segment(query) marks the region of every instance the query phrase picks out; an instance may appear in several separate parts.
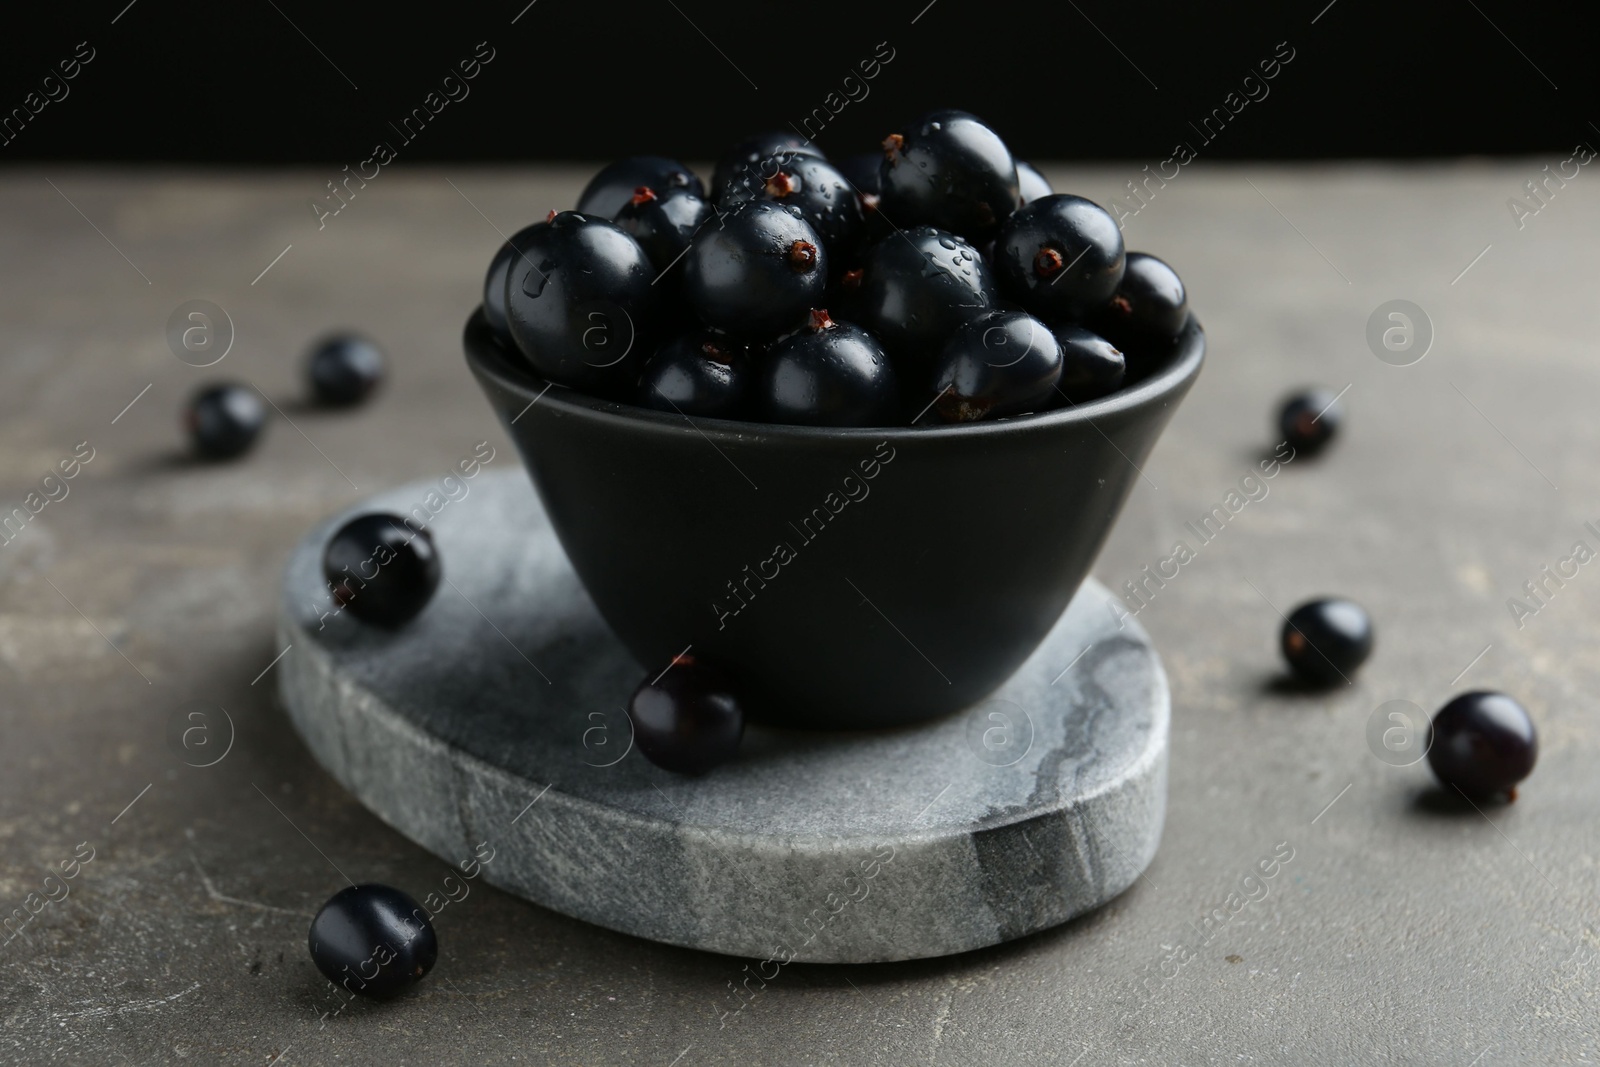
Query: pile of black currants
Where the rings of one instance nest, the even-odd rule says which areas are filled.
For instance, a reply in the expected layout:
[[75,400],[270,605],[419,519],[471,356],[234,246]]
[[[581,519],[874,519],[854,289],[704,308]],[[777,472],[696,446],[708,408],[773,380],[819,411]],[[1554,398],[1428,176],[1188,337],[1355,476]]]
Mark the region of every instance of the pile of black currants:
[[1126,252],[1116,219],[1089,199],[1057,193],[976,116],[948,109],[931,113],[885,138],[881,155],[832,163],[808,140],[781,132],[748,137],[716,164],[710,190],[680,162],[660,157],[632,157],[607,166],[588,184],[576,207],[518,231],[495,254],[485,280],[483,315],[494,333],[545,379],[595,396],[682,415],[818,426],[873,426],[963,422],[1019,416],[1097,399],[1149,375],[1172,353],[1188,315],[1185,287],[1171,267],[1153,256]]

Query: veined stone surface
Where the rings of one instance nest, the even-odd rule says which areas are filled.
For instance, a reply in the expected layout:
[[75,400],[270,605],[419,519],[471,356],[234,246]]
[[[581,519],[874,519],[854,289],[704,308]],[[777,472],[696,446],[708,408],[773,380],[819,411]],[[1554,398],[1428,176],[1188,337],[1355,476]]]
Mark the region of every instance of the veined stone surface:
[[1130,885],[1154,856],[1164,816],[1169,696],[1157,655],[1131,620],[1117,621],[1104,587],[1087,582],[1047,640],[1003,688],[971,710],[916,728],[858,733],[809,733],[750,726],[739,759],[702,778],[684,778],[653,767],[635,750],[624,706],[643,673],[603,623],[570,567],[531,487],[520,472],[485,473],[431,525],[447,578],[423,613],[400,632],[383,631],[333,609],[319,572],[323,544],[336,526],[360,509],[408,513],[433,487],[421,484],[385,493],[312,529],[290,558],[282,588],[281,639],[299,652],[283,663],[280,694],[317,759],[370,809],[449,863],[486,841],[497,853],[485,876],[503,888],[573,917],[657,941],[744,956],[805,962],[868,962],[939,956],[997,943],[1062,922],[1112,898]]

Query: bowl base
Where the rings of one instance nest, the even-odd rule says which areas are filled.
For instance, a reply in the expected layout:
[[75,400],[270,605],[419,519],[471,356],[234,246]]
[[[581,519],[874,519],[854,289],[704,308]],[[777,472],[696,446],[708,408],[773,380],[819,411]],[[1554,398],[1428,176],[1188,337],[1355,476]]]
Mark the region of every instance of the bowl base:
[[[653,767],[635,750],[624,706],[643,672],[607,628],[569,565],[524,473],[495,470],[466,483],[468,494],[448,502],[427,482],[381,494],[311,530],[290,557],[283,579],[279,643],[294,645],[279,667],[280,697],[312,753],[356,798],[396,829],[452,865],[490,853],[482,877],[511,893],[578,919],[660,942],[755,958],[766,981],[786,962],[871,962],[938,956],[990,945],[1059,924],[1110,899],[1130,886],[1154,857],[1164,816],[1170,702],[1164,673],[1149,639],[1105,588],[1089,579],[1040,648],[999,691],[969,710],[915,727],[854,733],[797,732],[750,726],[739,759],[702,778],[681,778]],[[399,631],[382,631],[334,610],[319,570],[325,539],[350,515],[376,509],[406,515],[429,512],[446,579],[422,614]]]

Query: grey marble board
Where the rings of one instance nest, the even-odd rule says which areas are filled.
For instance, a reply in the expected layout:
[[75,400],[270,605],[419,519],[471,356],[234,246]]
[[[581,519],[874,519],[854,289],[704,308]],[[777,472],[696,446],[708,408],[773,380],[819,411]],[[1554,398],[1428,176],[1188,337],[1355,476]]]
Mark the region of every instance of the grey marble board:
[[317,759],[369,809],[452,865],[486,843],[495,856],[483,876],[505,890],[570,916],[657,941],[782,963],[887,961],[943,955],[989,945],[1059,924],[1118,895],[1138,877],[1155,854],[1164,818],[1170,695],[1159,659],[1137,623],[1110,610],[1111,594],[1089,580],[1038,651],[990,700],[927,726],[866,733],[805,733],[750,726],[739,759],[702,778],[684,778],[654,768],[632,746],[625,702],[644,672],[611,634],[573,573],[524,473],[485,472],[432,520],[446,579],[424,612],[399,632],[377,631],[334,609],[319,572],[323,543],[339,522],[364,509],[410,513],[434,487],[426,482],[384,493],[311,529],[290,557],[280,588],[279,641],[296,649],[280,667],[280,693],[289,715]]

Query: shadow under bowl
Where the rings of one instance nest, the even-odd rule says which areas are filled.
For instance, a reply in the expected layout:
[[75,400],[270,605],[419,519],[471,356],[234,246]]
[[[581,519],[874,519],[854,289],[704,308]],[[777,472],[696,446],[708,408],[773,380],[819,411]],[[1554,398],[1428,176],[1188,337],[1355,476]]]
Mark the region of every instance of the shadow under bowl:
[[547,383],[497,340],[479,310],[466,323],[467,362],[524,460],[569,559],[607,623],[646,669],[659,671],[681,652],[719,664],[740,680],[751,717],[785,727],[870,730],[943,717],[984,697],[1008,678],[1048,634],[1085,578],[1158,436],[1201,370],[1205,334],[1192,315],[1166,363],[1143,382],[1093,402],[1019,418],[941,427],[817,428],[687,417],[604,400]]

